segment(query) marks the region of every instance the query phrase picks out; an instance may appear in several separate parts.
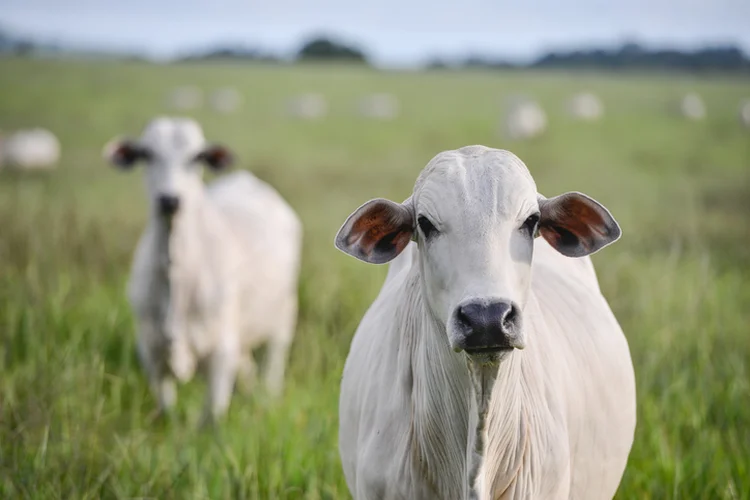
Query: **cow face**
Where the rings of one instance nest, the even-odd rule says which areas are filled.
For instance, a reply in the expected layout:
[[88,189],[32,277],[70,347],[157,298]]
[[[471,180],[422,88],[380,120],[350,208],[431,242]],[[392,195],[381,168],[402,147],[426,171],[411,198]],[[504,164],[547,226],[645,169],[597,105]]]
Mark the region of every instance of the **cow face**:
[[573,257],[587,256],[620,237],[620,228],[607,210],[597,202],[579,193],[569,193],[550,199],[538,196],[534,181],[522,161],[510,152],[475,146],[438,154],[418,177],[412,196],[403,205],[382,199],[369,201],[350,216],[337,234],[336,247],[366,262],[385,263],[396,257],[414,239],[419,247],[419,266],[426,302],[432,315],[444,326],[451,347],[475,357],[498,359],[515,349],[524,348],[523,313],[530,289],[534,238],[540,234],[562,254]]
[[131,169],[141,160],[147,165],[145,177],[147,190],[154,210],[159,216],[170,219],[179,212],[180,208],[198,191],[202,188],[202,165],[215,170],[223,169],[231,163],[232,159],[230,152],[222,146],[207,146],[200,126],[190,119],[157,118],[150,122],[139,140],[115,139],[105,147],[105,157],[114,165],[123,169]]

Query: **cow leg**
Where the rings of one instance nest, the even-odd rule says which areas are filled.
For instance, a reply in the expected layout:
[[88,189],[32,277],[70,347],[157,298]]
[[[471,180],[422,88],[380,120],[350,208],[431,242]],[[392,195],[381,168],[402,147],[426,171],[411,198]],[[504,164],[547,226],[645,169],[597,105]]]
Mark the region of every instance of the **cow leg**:
[[269,394],[274,397],[280,396],[283,391],[285,372],[289,352],[293,338],[296,322],[296,304],[294,302],[289,315],[285,315],[289,320],[281,324],[279,330],[268,340],[266,361],[264,369],[264,376],[266,388]]
[[201,421],[201,426],[212,424],[226,413],[230,404],[241,356],[239,342],[236,342],[237,336],[228,332],[221,332],[224,334],[215,349],[208,358],[206,367],[207,371],[208,386],[203,415]]
[[291,345],[291,341],[286,339],[271,339],[268,344],[267,355],[264,376],[266,388],[270,395],[276,397],[280,396],[283,391],[286,364],[288,357],[288,353]]
[[243,394],[247,395],[251,393],[257,379],[257,367],[253,357],[252,352],[248,350],[241,357],[238,369],[238,389],[242,391]]
[[164,352],[156,347],[157,330],[150,322],[144,322],[140,325],[137,347],[140,362],[148,377],[150,386],[158,405],[158,417],[168,414],[176,403],[177,394],[175,381],[167,369],[163,356]]
[[296,296],[292,296],[287,304],[286,314],[281,314],[279,318],[285,318],[287,321],[280,321],[278,330],[268,340],[266,361],[264,369],[264,376],[266,388],[269,395],[276,397],[280,396],[283,390],[286,365],[288,360],[288,355],[295,332],[296,326],[298,307],[298,300]]

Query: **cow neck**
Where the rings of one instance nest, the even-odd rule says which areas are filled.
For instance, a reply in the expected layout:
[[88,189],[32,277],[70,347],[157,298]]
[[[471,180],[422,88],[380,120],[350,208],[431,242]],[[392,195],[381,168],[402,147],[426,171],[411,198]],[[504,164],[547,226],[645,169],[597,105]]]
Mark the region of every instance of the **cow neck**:
[[[520,460],[525,453],[526,442],[521,391],[521,358],[516,351],[499,364],[475,364],[464,353],[457,354],[450,348],[445,328],[429,311],[423,296],[418,266],[414,265],[406,287],[406,300],[402,301],[403,310],[399,312],[399,320],[404,319],[405,331],[401,338],[403,351],[411,352],[410,375],[412,380],[411,443],[414,462],[438,498],[476,498],[482,500],[491,497],[477,493],[488,477],[494,485],[505,483],[510,485],[520,469]],[[485,461],[488,451],[501,454],[499,460]]]
[[468,365],[473,388],[473,400],[475,420],[470,425],[473,441],[469,451],[471,457],[468,464],[468,475],[472,493],[469,498],[480,500],[491,500],[495,498],[505,498],[505,493],[513,489],[522,470],[522,465],[527,458],[529,433],[526,412],[527,408],[523,374],[523,352],[514,351],[498,365],[479,364],[469,361]]
[[204,237],[206,221],[206,200],[202,190],[193,193],[185,199],[181,199],[180,209],[170,221],[157,214],[154,215],[157,236],[156,241],[159,258],[159,270],[169,282],[176,278],[176,273],[192,268],[196,265],[202,251],[202,246],[207,243]]

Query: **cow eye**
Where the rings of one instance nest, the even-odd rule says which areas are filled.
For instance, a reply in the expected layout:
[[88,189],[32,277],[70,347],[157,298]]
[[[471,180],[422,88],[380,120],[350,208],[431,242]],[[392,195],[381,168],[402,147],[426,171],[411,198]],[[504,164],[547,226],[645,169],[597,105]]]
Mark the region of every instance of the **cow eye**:
[[534,213],[527,218],[523,224],[523,228],[532,238],[535,236],[538,224],[540,219],[540,215],[538,213]]
[[428,239],[432,236],[438,232],[434,225],[424,216],[418,216],[418,224],[424,236]]

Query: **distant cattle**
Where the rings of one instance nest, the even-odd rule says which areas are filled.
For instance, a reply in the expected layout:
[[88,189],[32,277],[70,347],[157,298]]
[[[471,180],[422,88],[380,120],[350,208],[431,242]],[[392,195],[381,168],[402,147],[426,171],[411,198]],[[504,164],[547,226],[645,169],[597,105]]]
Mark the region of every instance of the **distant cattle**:
[[604,107],[600,99],[594,94],[590,92],[583,92],[573,96],[567,103],[567,110],[569,115],[577,120],[588,121],[595,121],[601,118],[604,113]]
[[180,111],[185,111],[198,109],[203,106],[204,95],[202,89],[196,86],[181,86],[170,91],[167,96],[167,105],[172,109]]
[[620,228],[606,207],[582,193],[571,192],[549,198],[540,195],[531,174],[520,159],[508,151],[472,146],[437,154],[419,175],[410,198],[401,203],[380,198],[365,203],[348,217],[334,240],[338,249],[367,263],[390,263],[383,287],[356,330],[343,373],[339,406],[339,450],[347,484],[355,500],[375,499],[446,500],[550,499],[613,499],[627,463],[636,424],[635,378],[627,340],[600,289],[590,255],[620,238]]
[[318,120],[324,118],[328,112],[328,103],[323,95],[315,93],[305,93],[293,97],[288,100],[285,105],[285,111],[287,116],[307,120]]
[[746,99],[740,103],[739,116],[741,124],[745,127],[750,128],[750,99]]
[[706,107],[701,97],[696,93],[688,93],[681,98],[680,105],[680,111],[683,117],[689,120],[696,121],[704,119],[706,115]]
[[42,128],[33,128],[12,132],[4,136],[0,133],[0,165],[12,168],[31,170],[42,170],[55,168],[59,162],[61,151],[60,142],[52,132]]
[[237,112],[243,103],[243,99],[241,93],[236,88],[230,87],[224,87],[215,90],[210,94],[209,99],[210,105],[213,110],[219,113],[228,114]]
[[365,96],[360,99],[357,104],[357,111],[360,116],[371,119],[378,120],[393,120],[399,115],[399,102],[395,95],[384,93],[378,93]]
[[162,412],[168,411],[176,401],[175,381],[189,381],[200,366],[208,379],[203,422],[208,424],[224,414],[229,405],[236,376],[251,382],[255,372],[252,349],[267,344],[265,383],[270,393],[276,395],[282,391],[287,354],[294,335],[297,313],[297,289],[302,233],[298,216],[273,188],[245,171],[233,172],[204,187],[201,165],[217,172],[226,167],[232,160],[231,152],[223,146],[206,143],[200,125],[189,119],[159,117],[150,122],[138,140],[115,139],[105,147],[105,156],[117,167],[128,170],[141,161],[149,166],[144,172],[150,205],[150,217],[134,256],[128,294],[136,319],[138,352]]
[[513,140],[525,140],[533,138],[543,134],[547,127],[547,118],[546,114],[540,105],[536,102],[532,100],[524,98],[517,98],[510,101],[507,107],[502,126],[504,136],[508,139]]

